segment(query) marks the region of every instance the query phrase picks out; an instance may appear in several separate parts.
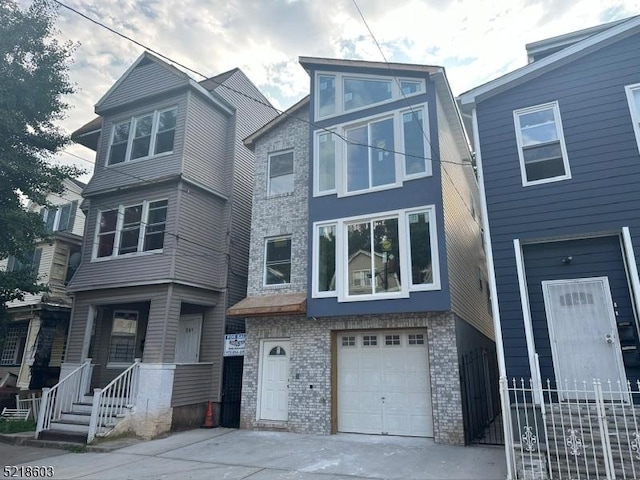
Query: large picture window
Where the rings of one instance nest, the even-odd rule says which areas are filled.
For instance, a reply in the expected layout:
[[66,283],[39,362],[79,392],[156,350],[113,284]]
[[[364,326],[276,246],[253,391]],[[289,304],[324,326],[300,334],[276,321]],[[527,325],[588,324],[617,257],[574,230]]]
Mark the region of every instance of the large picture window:
[[112,165],[134,160],[146,158],[164,153],[168,153],[173,151],[177,112],[177,107],[151,112],[114,124],[112,132],[107,164]]
[[126,206],[122,205],[115,209],[100,212],[98,216],[98,222],[94,247],[93,259],[112,258],[117,256],[147,252],[161,251],[163,247],[168,204],[167,200],[159,200],[155,201],[145,201],[139,204]]
[[337,220],[330,223],[319,223],[314,226],[313,297],[337,296],[339,301],[348,301],[384,298],[407,297],[411,291],[435,290],[440,288],[434,206],[388,212],[372,217],[364,217]]
[[[336,193],[340,196],[350,195],[399,186],[406,180],[431,175],[430,148],[424,104],[409,109],[371,118],[356,124],[339,125],[332,131],[321,130],[316,132],[314,154],[314,195],[322,195]],[[343,175],[344,180],[340,182],[339,175]]]
[[532,185],[571,178],[562,128],[558,104],[555,102],[515,111],[514,116],[519,155],[521,167],[523,185]]
[[291,236],[282,236],[284,237],[270,238],[266,240],[265,253],[265,266],[264,281],[265,285],[274,285],[289,284],[291,281]]

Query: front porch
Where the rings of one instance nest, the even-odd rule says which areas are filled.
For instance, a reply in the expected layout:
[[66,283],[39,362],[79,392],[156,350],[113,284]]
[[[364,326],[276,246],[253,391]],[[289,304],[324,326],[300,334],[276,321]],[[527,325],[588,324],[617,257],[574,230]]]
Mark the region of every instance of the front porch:
[[151,438],[172,430],[202,425],[207,402],[220,403],[221,355],[224,323],[211,297],[189,289],[148,287],[137,289],[89,295],[77,294],[71,322],[67,360],[62,366],[60,383],[47,392],[49,407],[45,408],[38,426],[38,435],[49,435],[46,431],[74,432],[90,443],[96,436],[127,432],[142,437]]

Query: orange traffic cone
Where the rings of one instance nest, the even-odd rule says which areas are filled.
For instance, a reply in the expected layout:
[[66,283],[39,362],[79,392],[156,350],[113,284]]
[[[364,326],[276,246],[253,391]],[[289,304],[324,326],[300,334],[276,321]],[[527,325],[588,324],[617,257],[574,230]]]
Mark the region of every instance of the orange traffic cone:
[[200,427],[203,428],[215,428],[214,417],[213,403],[209,400],[207,407],[207,409],[204,424]]

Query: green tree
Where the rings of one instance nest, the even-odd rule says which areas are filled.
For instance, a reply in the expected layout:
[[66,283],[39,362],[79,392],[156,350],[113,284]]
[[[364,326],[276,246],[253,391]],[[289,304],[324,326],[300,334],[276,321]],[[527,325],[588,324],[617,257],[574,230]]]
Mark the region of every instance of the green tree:
[[[63,179],[79,176],[83,171],[73,167],[52,164],[53,156],[70,142],[70,138],[54,123],[63,118],[67,107],[64,96],[74,92],[68,73],[74,44],[57,42],[55,26],[57,9],[48,0],[34,0],[29,7],[21,9],[14,0],[0,0],[0,260],[13,255],[25,264],[38,238],[45,238],[47,234],[39,215],[25,208],[25,198],[45,206],[47,193],[64,193]],[[25,293],[36,293],[43,290],[31,268],[10,272],[0,271],[0,327],[6,314],[6,302],[23,297]]]

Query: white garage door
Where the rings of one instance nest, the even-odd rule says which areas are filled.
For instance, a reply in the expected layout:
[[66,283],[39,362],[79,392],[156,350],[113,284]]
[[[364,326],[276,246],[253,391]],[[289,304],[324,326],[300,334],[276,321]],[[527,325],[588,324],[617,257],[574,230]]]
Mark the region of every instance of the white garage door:
[[338,431],[343,432],[433,437],[430,381],[426,331],[392,331],[348,332],[338,333]]

